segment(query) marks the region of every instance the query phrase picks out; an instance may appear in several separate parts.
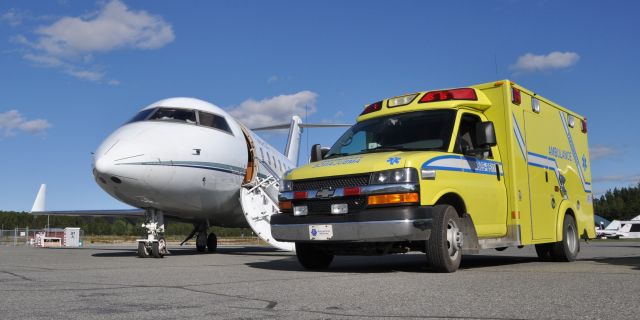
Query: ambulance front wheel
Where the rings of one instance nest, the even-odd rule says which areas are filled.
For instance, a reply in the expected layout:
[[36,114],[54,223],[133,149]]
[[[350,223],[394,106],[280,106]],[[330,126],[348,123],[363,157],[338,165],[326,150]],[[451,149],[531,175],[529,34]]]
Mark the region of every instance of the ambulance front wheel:
[[564,219],[563,226],[563,236],[562,240],[553,244],[551,250],[551,255],[555,261],[569,262],[575,260],[580,249],[579,237],[575,220],[572,215],[567,214]]
[[334,255],[323,251],[318,249],[311,244],[301,243],[295,243],[296,251],[296,255],[299,262],[304,268],[309,269],[325,269],[329,267],[334,258]]
[[463,238],[462,232],[459,228],[459,217],[456,211],[452,206],[446,205],[437,205],[435,208],[431,233],[429,238],[426,242],[426,252],[428,263],[432,270],[438,272],[455,272],[459,267],[462,255],[461,251]]

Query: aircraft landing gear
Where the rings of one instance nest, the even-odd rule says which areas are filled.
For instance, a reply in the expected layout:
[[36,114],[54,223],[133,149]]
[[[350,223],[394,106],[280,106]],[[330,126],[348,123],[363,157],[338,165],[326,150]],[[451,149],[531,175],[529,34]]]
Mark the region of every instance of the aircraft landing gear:
[[217,236],[213,233],[209,233],[207,237],[208,222],[205,223],[194,224],[194,229],[180,245],[181,246],[189,240],[196,236],[196,248],[197,252],[202,253],[206,252],[208,248],[208,253],[214,253],[217,248]]
[[147,239],[137,239],[138,247],[137,254],[139,258],[144,258],[152,256],[155,258],[160,258],[169,253],[167,249],[166,242],[163,236],[165,228],[163,212],[152,208],[145,211],[145,223],[141,226],[147,230]]
[[210,253],[215,253],[217,249],[217,237],[214,232],[210,233],[207,239],[207,244],[209,254]]

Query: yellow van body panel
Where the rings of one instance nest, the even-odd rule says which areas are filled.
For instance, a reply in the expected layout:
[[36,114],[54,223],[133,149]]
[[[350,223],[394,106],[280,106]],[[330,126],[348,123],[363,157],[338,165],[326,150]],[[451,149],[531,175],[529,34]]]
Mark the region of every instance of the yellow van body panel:
[[[420,206],[436,205],[446,195],[454,195],[463,200],[466,211],[471,217],[479,239],[487,239],[488,247],[497,247],[496,243],[506,243],[510,245],[524,245],[562,241],[562,225],[566,214],[574,215],[581,237],[595,238],[590,163],[587,134],[582,129],[584,117],[508,80],[501,80],[467,87],[475,89],[477,101],[458,100],[418,103],[427,92],[420,92],[408,105],[389,107],[389,99],[382,100],[381,110],[358,116],[358,122],[379,117],[431,109],[452,109],[457,111],[453,132],[447,152],[413,151],[374,152],[323,160],[302,166],[287,173],[285,180],[319,179],[348,175],[362,174],[397,168],[415,168],[420,178]],[[497,142],[486,159],[455,153],[454,146],[461,119],[466,116],[493,122]],[[514,89],[520,92],[520,103],[514,103]]]

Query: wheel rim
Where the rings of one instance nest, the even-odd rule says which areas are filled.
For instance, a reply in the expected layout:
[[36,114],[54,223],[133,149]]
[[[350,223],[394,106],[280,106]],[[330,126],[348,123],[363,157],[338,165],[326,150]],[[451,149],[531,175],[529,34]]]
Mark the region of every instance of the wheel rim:
[[459,252],[458,247],[459,249],[459,230],[455,221],[449,220],[447,224],[447,248],[448,254],[451,259],[456,259]]
[[575,253],[577,250],[577,233],[575,227],[571,224],[567,227],[566,236],[567,242],[567,246],[571,253]]
[[166,242],[164,238],[162,238],[158,240],[158,243],[159,251],[162,255],[163,254],[166,252]]

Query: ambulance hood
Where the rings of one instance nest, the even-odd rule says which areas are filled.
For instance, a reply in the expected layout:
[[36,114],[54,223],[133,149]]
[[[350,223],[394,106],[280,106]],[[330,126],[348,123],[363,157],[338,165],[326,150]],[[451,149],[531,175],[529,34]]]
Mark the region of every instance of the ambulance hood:
[[366,173],[405,167],[409,166],[413,167],[417,160],[421,163],[435,156],[441,154],[441,152],[434,152],[416,151],[414,152],[400,151],[388,152],[368,153],[329,159],[311,163],[295,169],[285,174],[285,179],[290,180],[295,180],[319,178]]

